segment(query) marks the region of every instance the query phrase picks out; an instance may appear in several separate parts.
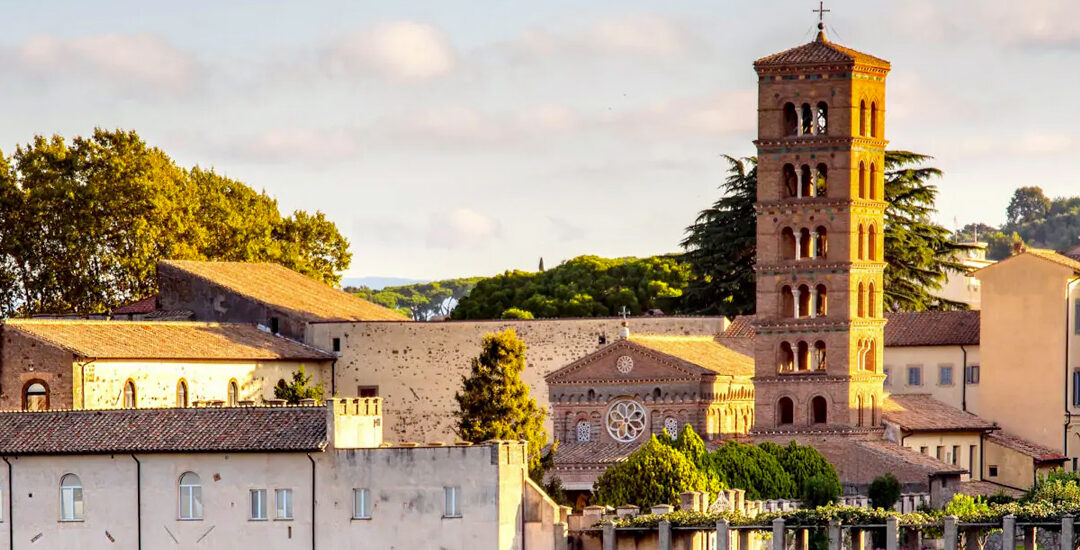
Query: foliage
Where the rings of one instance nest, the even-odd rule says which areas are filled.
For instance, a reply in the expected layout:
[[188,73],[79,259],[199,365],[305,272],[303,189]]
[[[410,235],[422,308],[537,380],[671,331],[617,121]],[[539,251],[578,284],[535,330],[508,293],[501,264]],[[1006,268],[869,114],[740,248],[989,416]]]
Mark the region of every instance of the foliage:
[[1007,208],[1007,224],[1012,225],[1017,225],[1045,218],[1051,208],[1051,200],[1046,197],[1041,187],[1031,186],[1016,189]]
[[274,199],[239,182],[202,168],[181,169],[161,150],[149,146],[133,131],[96,129],[90,137],[65,138],[36,136],[31,142],[17,147],[11,158],[0,154],[0,315],[45,313],[101,313],[154,292],[156,262],[161,259],[264,261],[279,263],[333,285],[351,260],[347,242],[322,213],[296,212],[284,218]]
[[794,441],[790,441],[787,446],[782,446],[769,442],[760,443],[759,447],[775,457],[784,471],[790,475],[796,488],[802,489],[807,480],[816,476],[823,476],[833,481],[837,487],[841,485],[834,466],[812,446],[806,445],[799,445]]
[[902,485],[892,473],[886,473],[875,478],[869,486],[868,494],[872,507],[876,508],[891,509],[899,499],[902,492]]
[[955,494],[951,500],[946,505],[943,512],[945,516],[955,515],[959,518],[963,518],[982,517],[990,514],[991,510],[990,506],[985,502],[981,496],[975,496],[960,494]]
[[798,496],[798,489],[789,473],[784,470],[775,456],[759,447],[730,441],[709,454],[708,471],[728,487],[746,489],[746,498],[754,500],[763,499],[792,499]]
[[840,482],[835,476],[829,476],[825,474],[819,473],[805,480],[801,486],[800,498],[805,506],[817,508],[818,507],[836,503],[839,499],[842,489]]
[[1080,475],[1074,472],[1068,472],[1061,468],[1056,468],[1047,474],[1039,475],[1036,480],[1022,498],[1022,502],[1072,503],[1080,505]]
[[306,374],[304,366],[302,365],[293,373],[291,382],[275,387],[274,392],[275,398],[284,400],[290,404],[298,404],[304,399],[309,399],[322,400],[324,395],[324,390],[321,382],[314,386],[310,385],[312,376]]
[[520,378],[524,369],[526,346],[516,335],[515,330],[509,329],[497,334],[484,335],[479,356],[473,359],[469,376],[462,376],[462,389],[454,395],[460,409],[456,413],[458,435],[466,441],[477,443],[492,439],[525,440],[528,444],[530,475],[538,483],[542,483],[545,463],[550,464],[550,452],[546,457],[542,452],[547,436],[544,424],[546,410],[538,406],[529,394],[529,387]]
[[623,461],[607,469],[595,482],[596,502],[610,505],[633,504],[642,509],[648,509],[655,505],[664,504],[678,505],[680,492],[706,490],[708,482],[706,476],[693,463],[674,447],[660,442],[654,434],[647,443],[632,453]]
[[753,313],[755,306],[754,264],[756,251],[756,217],[754,211],[757,188],[757,174],[756,157],[740,158],[725,156],[729,164],[729,176],[721,186],[723,195],[713,205],[699,213],[693,224],[686,229],[687,234],[681,244],[685,251],[683,258],[691,267],[693,275],[684,297],[684,308],[690,312],[731,316]]
[[472,290],[481,277],[472,277],[396,286],[389,286],[377,291],[367,287],[346,287],[345,291],[353,293],[363,298],[392,309],[398,310],[418,321],[424,321],[440,316],[448,316],[460,300]]
[[452,313],[454,319],[497,319],[511,307],[532,313],[537,318],[614,316],[624,308],[636,315],[656,308],[672,313],[678,305],[689,278],[689,267],[674,257],[660,256],[639,259],[635,258],[606,259],[593,256],[580,256],[542,272],[509,271],[477,282],[475,288],[457,304]]
[[532,313],[528,311],[517,308],[510,308],[505,310],[500,317],[503,319],[522,319],[526,320],[531,319],[535,319]]

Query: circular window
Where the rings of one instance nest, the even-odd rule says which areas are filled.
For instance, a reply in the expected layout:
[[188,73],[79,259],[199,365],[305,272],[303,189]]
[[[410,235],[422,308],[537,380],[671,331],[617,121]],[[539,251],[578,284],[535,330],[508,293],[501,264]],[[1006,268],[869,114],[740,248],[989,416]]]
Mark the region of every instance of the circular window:
[[643,407],[637,402],[627,399],[621,399],[613,403],[608,410],[606,420],[607,431],[616,441],[625,443],[633,441],[639,437],[645,430],[646,422],[646,413]]
[[628,374],[633,368],[634,364],[633,358],[628,355],[619,356],[616,362],[616,367],[618,371],[624,374]]

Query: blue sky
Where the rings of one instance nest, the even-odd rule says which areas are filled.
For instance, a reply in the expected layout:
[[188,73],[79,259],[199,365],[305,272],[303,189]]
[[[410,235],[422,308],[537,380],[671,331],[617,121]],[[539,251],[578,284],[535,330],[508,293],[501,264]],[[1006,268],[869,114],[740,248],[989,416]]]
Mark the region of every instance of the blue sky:
[[[721,154],[750,155],[755,132],[754,59],[812,39],[816,2],[788,0],[550,1],[234,2],[37,2],[0,0],[8,24],[0,40],[0,150],[9,152],[36,134],[85,135],[95,126],[132,128],[183,164],[208,166],[277,196],[283,209],[323,210],[350,239],[354,258],[349,274],[436,278],[535,268],[540,255],[549,266],[579,254],[644,255],[675,251],[685,226],[715,198],[726,167]],[[1001,222],[1010,193],[1019,185],[1041,185],[1049,195],[1080,194],[1080,172],[1070,160],[1080,139],[1076,88],[1080,81],[1080,4],[1072,0],[1031,0],[1018,9],[1008,0],[916,0],[904,2],[836,1],[827,19],[831,40],[891,60],[887,111],[890,146],[932,154],[947,176],[940,182],[938,222]]]

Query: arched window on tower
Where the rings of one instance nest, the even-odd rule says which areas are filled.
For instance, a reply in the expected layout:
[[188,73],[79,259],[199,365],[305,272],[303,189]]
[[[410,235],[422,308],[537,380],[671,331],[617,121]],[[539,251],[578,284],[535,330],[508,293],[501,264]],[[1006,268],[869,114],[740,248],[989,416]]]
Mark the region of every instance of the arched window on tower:
[[858,180],[858,198],[866,198],[867,193],[866,188],[866,167],[864,162],[860,161],[859,165]]
[[808,343],[804,341],[800,341],[797,345],[797,362],[798,360],[797,370],[801,372],[810,371],[810,349]]
[[857,317],[861,318],[865,316],[865,308],[866,288],[864,283],[860,282],[858,286],[857,307]]
[[823,371],[827,370],[827,359],[826,346],[825,342],[820,340],[814,343],[814,370],[819,371]]
[[871,422],[871,426],[877,427],[878,423],[877,402],[875,395],[871,395],[870,398]]
[[811,291],[809,285],[800,285],[799,290],[798,317],[801,318],[810,316],[811,306]]
[[816,116],[817,134],[820,135],[826,135],[828,128],[828,104],[822,101],[817,104]]
[[875,162],[870,164],[869,179],[869,184],[870,198],[876,200],[881,200],[881,195],[879,192],[880,187],[879,186],[877,170]]
[[813,424],[823,424],[827,423],[827,402],[824,396],[815,396],[811,401],[811,420]]
[[858,227],[858,232],[857,236],[858,240],[857,247],[857,258],[861,260],[865,258],[865,228],[861,223]]
[[827,189],[828,169],[827,165],[823,163],[819,163],[816,168],[815,182],[813,196],[817,196],[822,197],[827,196]]
[[859,136],[866,136],[867,109],[865,100],[860,102],[859,111]]
[[877,232],[875,225],[871,224],[868,230],[868,259],[878,261]]
[[813,242],[811,238],[810,229],[804,228],[799,231],[799,259],[806,259],[813,256]]
[[827,229],[823,226],[819,226],[815,229],[816,237],[816,242],[814,248],[814,257],[822,259],[826,259],[828,254],[827,237]]
[[868,317],[874,318],[878,317],[877,306],[877,297],[874,283],[870,281],[868,288]]
[[791,260],[796,258],[797,248],[797,241],[793,230],[790,227],[782,229],[781,234],[781,243],[782,259]]
[[793,198],[798,196],[799,186],[798,175],[793,164],[785,164],[782,171],[783,184],[787,194],[784,196],[787,198]]
[[860,395],[856,397],[857,421],[857,426],[863,426],[864,422],[863,397]]
[[786,286],[786,285],[781,288],[780,304],[781,308],[781,314],[786,317],[795,317],[796,314],[794,298],[791,286]]
[[777,426],[789,425],[794,423],[794,405],[792,399],[788,397],[783,397],[778,401],[777,408]]
[[800,168],[800,182],[799,197],[813,197],[813,175],[809,165],[802,165]]
[[872,102],[870,112],[870,135],[874,137],[878,137],[878,131],[877,124],[878,116],[876,102]]
[[821,317],[828,315],[828,309],[827,304],[828,298],[826,286],[823,284],[816,285],[816,294],[817,298],[816,303],[816,316]]
[[794,369],[794,353],[791,344],[787,342],[782,342],[780,345],[780,349],[778,365],[780,372],[792,372]]
[[871,339],[868,343],[868,350],[865,362],[865,367],[866,371],[877,372],[877,360],[878,348],[876,339]]
[[798,116],[795,105],[793,103],[789,102],[784,105],[783,112],[783,135],[788,136],[794,136],[798,134],[799,125]]
[[811,135],[813,132],[813,113],[810,105],[804,103],[801,108],[801,131],[800,135]]

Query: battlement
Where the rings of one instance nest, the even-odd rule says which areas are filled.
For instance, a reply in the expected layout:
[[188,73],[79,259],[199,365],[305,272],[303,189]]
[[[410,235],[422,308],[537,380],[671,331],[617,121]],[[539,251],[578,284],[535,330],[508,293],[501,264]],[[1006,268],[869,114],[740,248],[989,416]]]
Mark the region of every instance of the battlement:
[[377,398],[331,398],[326,401],[328,447],[342,449],[379,447],[383,441],[382,400]]

